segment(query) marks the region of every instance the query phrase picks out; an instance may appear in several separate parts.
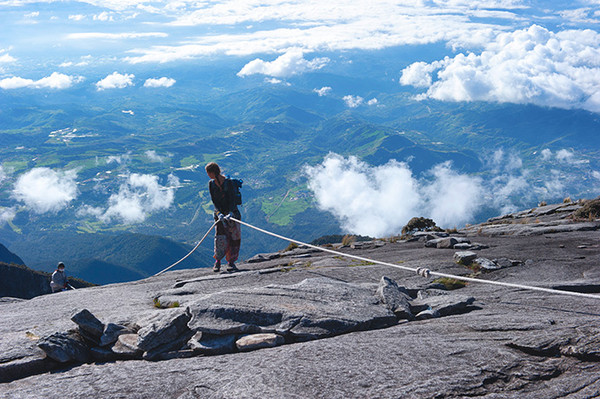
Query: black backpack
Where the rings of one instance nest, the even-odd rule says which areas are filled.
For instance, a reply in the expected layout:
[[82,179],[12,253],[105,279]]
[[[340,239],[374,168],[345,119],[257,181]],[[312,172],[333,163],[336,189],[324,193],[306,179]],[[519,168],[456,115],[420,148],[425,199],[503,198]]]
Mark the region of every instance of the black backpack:
[[242,195],[240,189],[242,187],[243,181],[244,180],[227,177],[231,182],[234,190],[234,201],[236,206],[238,205],[242,205]]

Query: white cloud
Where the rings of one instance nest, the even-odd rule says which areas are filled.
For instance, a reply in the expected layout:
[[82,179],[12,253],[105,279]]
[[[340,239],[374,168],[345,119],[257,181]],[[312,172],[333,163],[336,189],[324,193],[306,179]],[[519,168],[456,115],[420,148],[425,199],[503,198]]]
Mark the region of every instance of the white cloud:
[[7,90],[10,89],[29,88],[42,89],[40,88],[59,89],[65,89],[70,88],[73,84],[81,82],[84,78],[76,76],[72,76],[54,72],[50,76],[42,78],[36,81],[19,77],[4,78],[0,80],[0,88]]
[[68,19],[74,21],[80,21],[86,18],[85,15],[79,14],[68,15]]
[[93,15],[93,20],[94,20],[105,22],[110,21],[110,22],[114,21],[113,14],[105,11],[99,14]]
[[131,152],[121,155],[115,155],[117,156],[112,155],[107,157],[106,160],[106,164],[116,163],[120,165],[129,163],[131,160]]
[[[501,33],[478,55],[473,53],[463,54],[428,64],[422,63],[412,64],[402,71],[401,83],[421,87],[428,87],[428,91],[418,98],[431,98],[446,101],[481,101],[525,103],[570,109],[579,108],[600,113],[600,33],[589,30],[553,32],[534,24],[530,28],[508,33]],[[432,73],[437,70],[437,80],[433,82]]]
[[0,165],[0,183],[1,183],[5,180],[6,180],[8,176],[2,165]]
[[146,80],[143,86],[146,87],[156,88],[159,87],[169,87],[173,86],[176,82],[176,80],[171,78],[163,77],[155,79],[156,78],[150,78]]
[[541,151],[542,160],[546,161],[550,159],[552,156],[553,155],[551,150],[546,148]]
[[133,86],[133,80],[135,76],[132,74],[120,74],[116,71],[96,83],[97,90],[114,89],[121,89],[129,86]]
[[367,105],[372,106],[376,105],[378,104],[378,100],[377,98],[373,98],[369,100],[368,99]]
[[156,162],[161,163],[163,162],[165,157],[163,157],[157,154],[155,150],[149,150],[145,152],[146,157],[152,162]]
[[354,108],[355,108],[363,104],[364,100],[361,96],[347,95],[343,97],[343,101],[345,102],[347,107]]
[[324,86],[319,89],[313,89],[313,92],[317,93],[320,97],[329,95],[331,93],[332,89],[332,88],[328,86]]
[[329,61],[327,57],[319,58],[315,58],[310,61],[304,59],[303,51],[298,49],[294,49],[288,51],[271,62],[264,61],[258,58],[248,63],[239,71],[237,75],[242,77],[256,74],[260,74],[275,77],[286,77],[316,70],[323,68]]
[[16,211],[14,208],[10,208],[0,207],[0,226],[4,225],[7,222],[13,219],[16,215]]
[[460,174],[452,170],[448,163],[436,166],[430,173],[427,179],[419,180],[413,176],[407,164],[393,160],[382,166],[373,167],[353,157],[345,158],[335,154],[329,154],[321,164],[313,167],[305,167],[304,171],[309,179],[309,188],[313,191],[319,208],[331,212],[339,218],[344,230],[353,233],[380,237],[391,234],[397,234],[411,217],[418,216],[434,217],[438,225],[455,226],[470,220],[480,205],[482,187],[480,178]]
[[[149,213],[160,210],[168,209],[173,204],[175,186],[163,187],[158,182],[158,176],[143,174],[131,174],[127,179],[120,187],[118,193],[111,195],[108,201],[108,208],[99,218],[105,222],[108,222],[114,219],[118,219],[127,224],[139,223],[145,220]],[[91,214],[98,213],[96,208],[87,211]],[[170,177],[168,184],[179,183]]]
[[595,179],[600,180],[600,172],[598,171],[592,171],[592,175]]
[[7,50],[1,49],[0,50],[0,64],[5,63],[12,63],[16,61],[17,59],[8,54]]
[[127,39],[148,38],[159,38],[168,37],[168,33],[158,32],[145,32],[141,33],[135,32],[111,33],[99,32],[84,32],[82,33],[71,33],[66,36],[67,39],[82,40],[98,39],[111,40],[123,40]]
[[78,193],[76,178],[77,173],[73,170],[63,171],[57,171],[47,168],[34,168],[20,176],[15,184],[12,195],[16,199],[24,203],[29,208],[35,212],[40,214],[48,212],[57,212],[65,207],[73,200],[77,197]]

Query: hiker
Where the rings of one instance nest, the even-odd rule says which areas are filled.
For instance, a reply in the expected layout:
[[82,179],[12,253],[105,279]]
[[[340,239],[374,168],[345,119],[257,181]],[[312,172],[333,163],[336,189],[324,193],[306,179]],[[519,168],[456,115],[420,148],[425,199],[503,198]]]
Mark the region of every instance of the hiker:
[[64,263],[59,262],[56,269],[51,276],[51,280],[50,285],[53,293],[61,291],[67,289],[67,279],[66,275],[64,271],[65,267]]
[[231,217],[241,220],[241,215],[237,207],[235,198],[236,194],[236,189],[232,181],[228,178],[222,175],[218,164],[211,162],[206,165],[205,169],[210,179],[209,186],[209,190],[213,204],[215,208],[214,215],[214,220],[217,221],[214,243],[214,256],[215,262],[213,268],[213,272],[220,272],[221,260],[224,256],[228,264],[227,271],[231,272],[238,271],[235,263],[238,259],[241,241],[241,228],[240,224],[229,219]]

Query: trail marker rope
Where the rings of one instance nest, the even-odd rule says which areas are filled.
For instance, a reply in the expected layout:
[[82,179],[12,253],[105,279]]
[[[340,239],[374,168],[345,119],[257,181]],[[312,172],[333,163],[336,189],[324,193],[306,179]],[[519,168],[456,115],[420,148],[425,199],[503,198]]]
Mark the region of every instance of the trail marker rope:
[[346,257],[396,268],[416,273],[423,277],[435,276],[455,279],[468,282],[481,283],[507,287],[529,290],[539,291],[549,293],[591,298],[600,300],[600,296],[586,293],[559,290],[547,288],[495,281],[478,279],[463,276],[459,276],[438,272],[432,271],[426,268],[414,268],[371,259],[344,253],[306,243],[279,235],[254,226],[250,224],[234,218],[229,219],[253,229],[280,239],[302,245],[322,251],[327,252]]
[[[459,276],[433,271],[426,268],[414,268],[353,255],[310,244],[283,236],[252,225],[229,216],[226,220],[231,220],[263,233],[280,239],[326,252],[338,255],[345,257],[396,268],[415,273],[423,277],[435,276],[449,278],[467,282],[480,283],[506,287],[537,291],[549,293],[589,298],[600,300],[600,295],[593,295],[593,294],[568,291],[511,283],[479,279],[463,276]],[[218,222],[217,220],[208,230],[204,236],[188,254],[178,261],[153,276],[157,276],[167,271],[187,258],[195,251],[208,235]]]
[[202,238],[190,252],[182,258],[176,262],[159,272],[153,275],[154,276],[158,276],[169,270],[189,257],[201,244],[218,222],[219,221],[215,221]]

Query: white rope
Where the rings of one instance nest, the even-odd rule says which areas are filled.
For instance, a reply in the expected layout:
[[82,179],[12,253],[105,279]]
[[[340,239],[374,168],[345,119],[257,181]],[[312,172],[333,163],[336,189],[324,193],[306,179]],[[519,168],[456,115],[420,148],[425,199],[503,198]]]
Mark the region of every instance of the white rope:
[[208,235],[210,232],[218,222],[219,221],[215,221],[202,238],[190,252],[182,258],[176,262],[159,272],[153,275],[154,276],[158,276],[172,268],[183,261],[191,255],[201,244]]
[[469,282],[482,283],[501,286],[529,290],[539,291],[549,293],[591,298],[600,300],[600,296],[586,293],[559,290],[547,288],[495,281],[478,279],[462,276],[457,276],[449,274],[432,271],[426,268],[414,268],[371,259],[354,255],[348,254],[306,243],[279,235],[257,227],[237,219],[230,217],[229,219],[258,231],[280,239],[313,248],[321,251],[359,260],[396,268],[417,273],[421,276],[426,277],[432,276],[444,277]]

